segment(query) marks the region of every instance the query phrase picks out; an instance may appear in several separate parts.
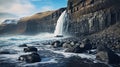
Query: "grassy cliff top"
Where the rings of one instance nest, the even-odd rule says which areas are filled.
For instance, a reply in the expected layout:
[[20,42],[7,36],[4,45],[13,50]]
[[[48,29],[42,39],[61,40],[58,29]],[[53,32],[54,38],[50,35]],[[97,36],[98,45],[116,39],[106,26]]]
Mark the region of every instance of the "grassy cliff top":
[[31,16],[24,17],[20,19],[20,21],[25,22],[29,20],[34,20],[43,18],[50,15],[54,12],[56,11],[47,11],[45,12],[37,13]]

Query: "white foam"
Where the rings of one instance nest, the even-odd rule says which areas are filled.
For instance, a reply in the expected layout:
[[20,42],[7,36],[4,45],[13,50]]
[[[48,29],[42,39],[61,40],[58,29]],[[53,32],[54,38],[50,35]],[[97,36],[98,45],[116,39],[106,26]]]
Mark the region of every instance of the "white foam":
[[41,34],[33,36],[19,35],[12,36],[8,36],[0,37],[0,43],[3,43],[1,44],[0,45],[12,45],[10,44],[14,45],[18,45],[26,43],[36,42],[48,40],[54,40],[55,38],[55,40],[67,38],[68,37],[58,38],[54,37],[54,34],[46,33],[42,33],[44,34]]
[[57,61],[56,61],[54,57],[54,59],[52,58],[42,58],[42,61],[39,63],[57,63]]
[[68,53],[64,52],[54,51],[56,53],[62,54],[67,58],[73,56],[81,56],[79,57],[84,58],[91,59],[89,58],[94,59],[95,59],[95,56],[90,54],[80,53]]

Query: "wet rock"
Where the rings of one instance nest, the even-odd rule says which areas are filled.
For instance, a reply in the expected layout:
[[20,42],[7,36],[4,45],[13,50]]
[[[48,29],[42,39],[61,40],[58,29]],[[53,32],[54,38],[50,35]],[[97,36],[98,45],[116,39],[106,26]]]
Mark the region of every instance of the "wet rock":
[[62,43],[60,41],[56,41],[51,44],[51,45],[53,48],[62,47]]
[[81,53],[85,52],[84,48],[80,48],[79,45],[77,45],[66,49],[65,52],[70,52],[77,53]]
[[79,41],[72,41],[70,42],[71,46],[75,46],[78,42]]
[[17,59],[20,61],[24,61],[28,63],[33,63],[42,61],[41,60],[40,55],[38,53],[34,52],[34,53],[26,55],[22,55]]
[[65,41],[67,42],[63,43],[62,47],[65,48],[70,48],[76,45],[79,45],[78,41]]
[[97,59],[103,62],[111,64],[119,64],[120,62],[120,56],[119,56],[114,52],[112,50],[105,46],[102,45],[98,47],[97,50],[96,59]]
[[83,40],[82,46],[80,44],[80,47],[83,47],[85,50],[91,50],[92,48],[92,43],[91,45],[89,38],[88,40],[87,38]]
[[36,47],[30,46],[26,48],[24,48],[24,52],[37,52],[38,51]]
[[63,35],[57,35],[54,37],[63,37]]
[[71,45],[65,44],[65,48],[67,46],[68,47],[69,46],[69,48],[67,48],[67,50],[64,52],[68,52],[81,53],[88,51],[86,50],[91,50],[92,48],[92,44],[90,44],[90,40],[88,39],[84,39],[82,43],[78,43],[77,41],[73,41],[69,44]]
[[0,51],[0,54],[12,54],[8,51]]
[[109,66],[103,63],[93,63],[93,61],[85,58],[82,58],[78,56],[73,56],[69,58],[66,64],[66,67],[109,67]]
[[71,44],[69,43],[65,43],[67,42],[63,43],[62,47],[65,48],[71,48]]
[[21,44],[23,45],[19,45],[19,47],[27,47],[27,44]]
[[1,50],[0,53],[1,54],[16,54],[17,52],[17,51],[9,49],[3,49],[5,50]]

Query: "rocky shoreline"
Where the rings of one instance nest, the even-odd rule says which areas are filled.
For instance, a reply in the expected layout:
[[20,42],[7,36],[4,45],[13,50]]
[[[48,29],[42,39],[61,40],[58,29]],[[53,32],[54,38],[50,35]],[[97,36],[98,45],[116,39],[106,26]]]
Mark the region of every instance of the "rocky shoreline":
[[[15,37],[11,37],[7,39],[7,37],[0,38],[0,46],[6,45],[4,47],[0,47],[0,67],[120,67],[120,6],[120,1],[118,0],[68,0],[68,2],[67,7],[63,8],[53,11],[49,11],[35,14],[31,16],[22,18],[16,23],[18,24],[1,24],[0,27],[0,36],[7,35],[11,36],[12,34]],[[56,23],[61,13],[66,10],[67,16],[66,21],[64,24],[64,29],[63,33],[67,35],[74,36],[72,37],[65,38],[61,36],[56,36],[59,38],[53,39],[49,39],[50,34],[47,34],[47,37],[44,41],[44,33],[48,32],[49,33],[53,33],[55,29]],[[39,34],[43,32],[42,36],[35,34]],[[20,36],[17,34],[21,34],[26,36],[21,36]],[[22,41],[22,44],[18,43]],[[34,35],[32,36],[27,36],[28,35]],[[6,38],[5,40],[3,39]]]
[[[108,46],[101,44],[103,45],[97,45],[95,48],[95,44],[93,44],[91,39],[87,38],[83,38],[69,37],[71,38],[67,38],[58,40],[51,40],[44,42],[46,41],[39,43],[34,43],[31,45],[27,44],[23,44],[15,47],[17,47],[20,48],[22,53],[19,52],[21,51],[13,50],[15,51],[9,50],[0,51],[0,67],[10,67],[8,66],[15,67],[80,67],[78,66],[85,67],[118,67],[120,66],[120,56],[119,52],[114,51],[110,48]],[[15,56],[13,55],[18,55],[14,58],[12,58],[9,56]],[[5,59],[5,57],[9,57],[8,58]]]

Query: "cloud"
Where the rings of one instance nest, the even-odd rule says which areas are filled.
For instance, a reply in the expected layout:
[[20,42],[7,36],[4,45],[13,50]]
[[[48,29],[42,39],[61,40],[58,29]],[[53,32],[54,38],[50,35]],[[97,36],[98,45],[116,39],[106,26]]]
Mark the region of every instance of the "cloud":
[[57,9],[61,7],[65,1],[66,0],[59,1],[61,0],[0,0],[0,13],[7,13],[19,16],[20,17],[22,17],[34,14],[34,13],[48,11]]
[[4,12],[13,14],[17,15],[21,17],[22,16],[31,15],[29,14],[33,13],[36,8],[35,7],[30,1],[31,0],[0,0],[0,12]]
[[33,1],[43,1],[41,0],[30,0]]

